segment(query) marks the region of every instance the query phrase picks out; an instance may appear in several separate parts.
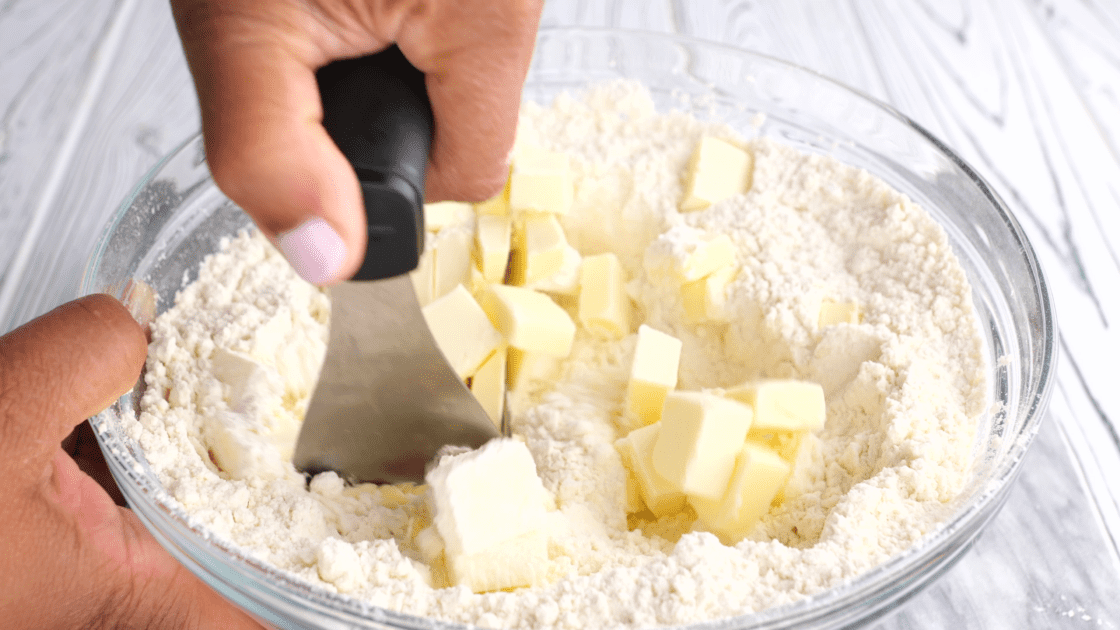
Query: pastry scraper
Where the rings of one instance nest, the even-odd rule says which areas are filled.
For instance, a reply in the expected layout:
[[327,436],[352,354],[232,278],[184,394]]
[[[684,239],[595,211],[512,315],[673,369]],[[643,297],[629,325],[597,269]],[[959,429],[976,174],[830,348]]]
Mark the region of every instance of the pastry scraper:
[[424,239],[423,210],[424,179],[434,123],[422,76],[394,46],[372,56],[334,62],[316,74],[323,104],[323,125],[354,168],[361,185],[368,226],[369,242],[362,267],[352,279],[331,288],[332,307],[327,355],[292,457],[296,468],[310,474],[331,470],[350,481],[389,483],[407,481],[422,482],[425,466],[445,444],[476,448],[500,433],[440,351],[424,319],[408,272],[416,268]]

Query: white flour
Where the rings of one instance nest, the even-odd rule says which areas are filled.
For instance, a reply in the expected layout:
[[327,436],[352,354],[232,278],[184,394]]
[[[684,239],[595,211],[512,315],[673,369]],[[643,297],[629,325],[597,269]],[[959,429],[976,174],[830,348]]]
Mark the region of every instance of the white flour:
[[[585,255],[614,250],[626,268],[640,321],[683,339],[680,389],[723,388],[760,376],[805,378],[823,383],[828,397],[828,422],[803,456],[782,502],[743,543],[727,548],[711,534],[693,531],[690,512],[653,522],[626,519],[625,472],[614,447],[634,338],[609,343],[580,334],[556,381],[519,392],[512,401],[514,432],[527,441],[545,488],[554,495],[565,529],[551,545],[549,586],[476,595],[464,588],[434,588],[418,532],[431,522],[421,490],[346,486],[332,473],[319,475],[308,489],[287,460],[325,344],[329,305],[325,294],[301,282],[264,238],[241,234],[204,263],[199,277],[153,325],[142,416],[128,427],[166,487],[194,518],[248,552],[317,586],[407,613],[491,627],[623,628],[686,623],[750,613],[830,588],[905,550],[943,521],[968,474],[976,421],[986,403],[985,364],[967,282],[940,229],[921,209],[864,172],[760,140],[749,142],[756,158],[752,191],[696,213],[677,213],[681,173],[701,133],[734,138],[730,131],[678,114],[656,114],[645,91],[626,83],[593,89],[582,101],[562,96],[550,109],[526,105],[518,137],[571,155],[577,183],[575,207],[562,221],[570,242]],[[728,291],[732,324],[688,324],[675,283],[663,280],[666,255],[723,232],[737,245],[739,270]],[[816,329],[821,297],[859,301],[863,322]]]

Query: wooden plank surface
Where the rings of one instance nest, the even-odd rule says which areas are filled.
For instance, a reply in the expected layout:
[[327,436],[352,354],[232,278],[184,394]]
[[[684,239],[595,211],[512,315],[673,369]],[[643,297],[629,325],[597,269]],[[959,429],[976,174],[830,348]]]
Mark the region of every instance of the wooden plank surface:
[[[1120,119],[1120,5],[1110,0],[961,0],[935,3],[917,0],[794,0],[767,3],[744,0],[548,0],[542,24],[624,27],[684,34],[750,48],[809,67],[889,103],[942,139],[988,179],[1016,213],[1036,248],[1054,292],[1061,331],[1061,360],[1049,415],[1005,508],[956,567],[875,628],[1114,628],[1120,625],[1120,430],[1120,372],[1111,358],[1120,355]],[[72,297],[88,252],[107,217],[145,170],[198,128],[197,104],[165,3],[133,0],[0,0],[0,301],[0,318],[5,330]]]

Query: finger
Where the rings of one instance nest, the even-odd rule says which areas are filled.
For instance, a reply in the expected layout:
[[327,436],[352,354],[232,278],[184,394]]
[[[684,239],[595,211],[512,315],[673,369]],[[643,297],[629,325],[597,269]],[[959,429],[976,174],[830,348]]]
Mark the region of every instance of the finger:
[[321,125],[321,107],[314,71],[321,62],[296,24],[305,18],[283,3],[270,4],[273,10],[262,15],[243,15],[222,8],[222,3],[182,2],[173,4],[184,48],[199,95],[207,160],[215,181],[226,195],[245,210],[282,251],[302,277],[315,284],[327,284],[350,277],[359,267],[366,243],[365,220],[359,185],[350,165]]
[[415,23],[406,22],[398,38],[398,46],[425,75],[435,118],[435,132],[427,182],[427,200],[432,201],[447,199],[465,201],[481,201],[494,195],[502,188],[508,175],[508,157],[513,145],[522,90],[531,58],[542,5],[538,0],[505,2],[445,2],[438,5],[443,13]]
[[108,295],[92,295],[67,303],[0,338],[0,458],[22,463],[11,470],[38,475],[62,441],[80,421],[101,411],[135,385],[144,362],[147,347],[143,331],[120,303]]

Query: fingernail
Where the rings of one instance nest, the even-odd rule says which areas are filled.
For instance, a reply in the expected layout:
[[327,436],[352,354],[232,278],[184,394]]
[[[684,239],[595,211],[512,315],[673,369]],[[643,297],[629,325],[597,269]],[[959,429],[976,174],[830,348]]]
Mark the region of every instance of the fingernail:
[[277,243],[279,249],[301,277],[311,283],[318,285],[327,283],[336,277],[345,257],[346,248],[342,239],[334,229],[322,218],[316,217],[306,221],[297,227],[278,236]]

